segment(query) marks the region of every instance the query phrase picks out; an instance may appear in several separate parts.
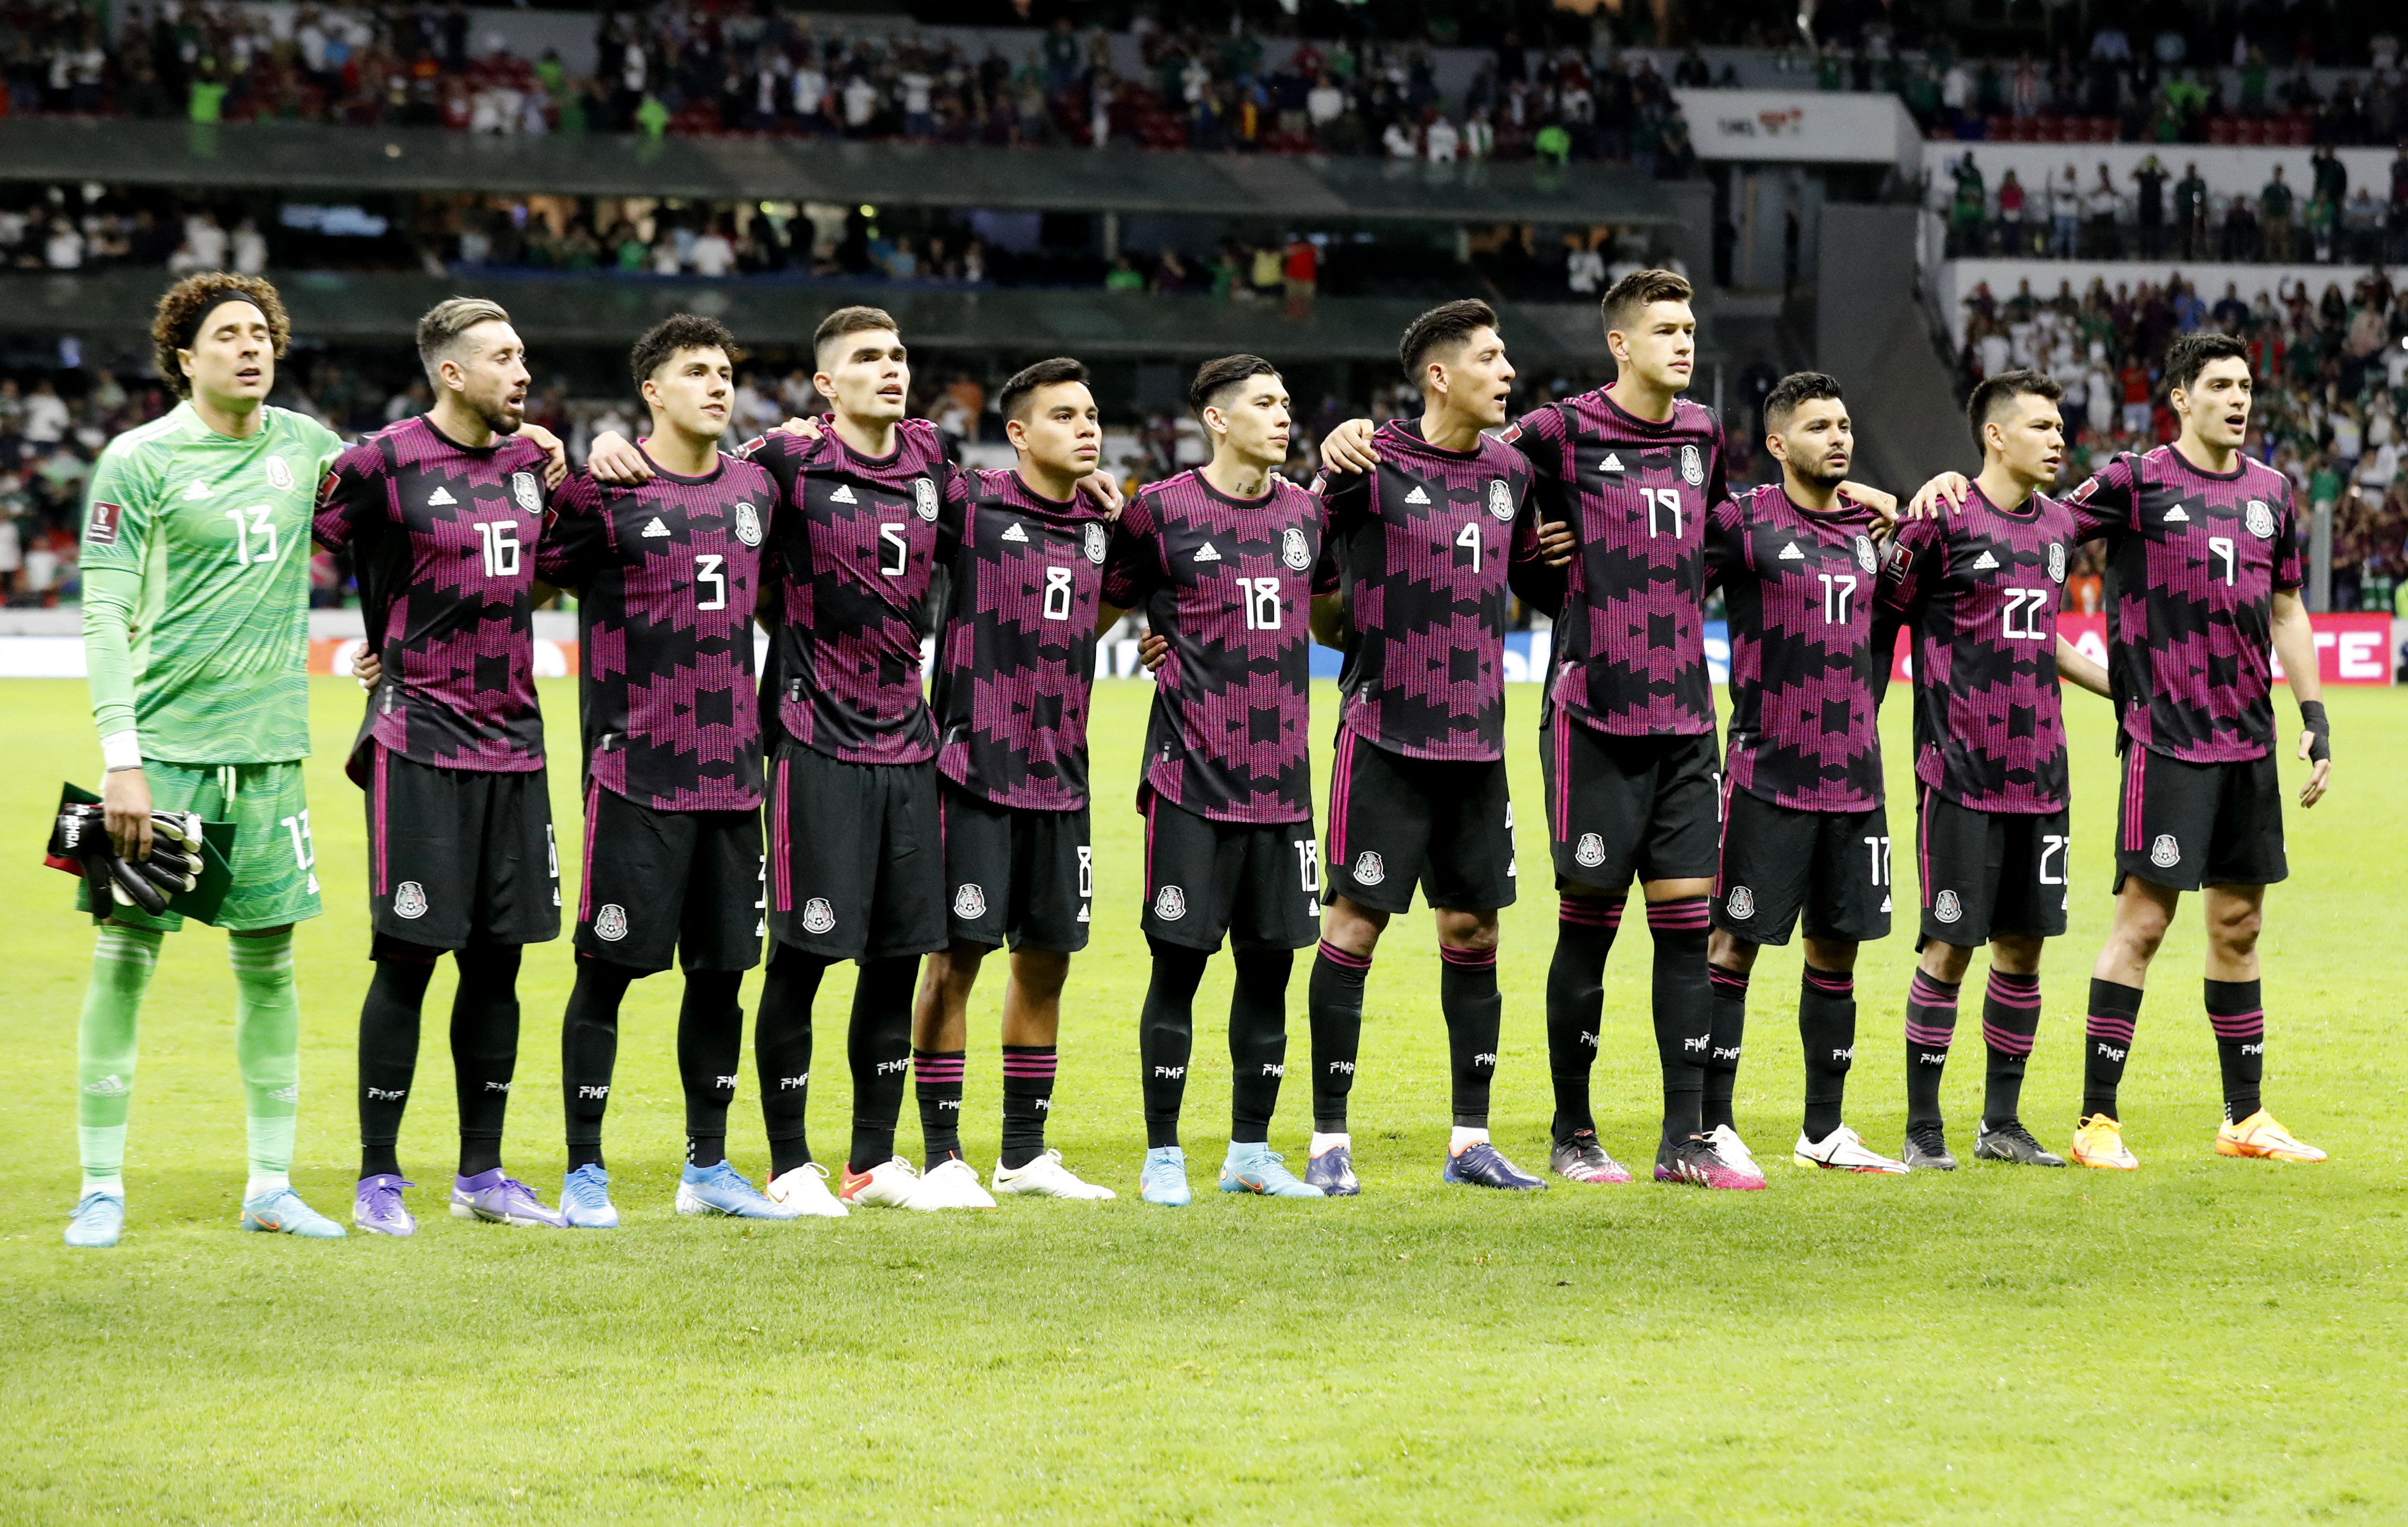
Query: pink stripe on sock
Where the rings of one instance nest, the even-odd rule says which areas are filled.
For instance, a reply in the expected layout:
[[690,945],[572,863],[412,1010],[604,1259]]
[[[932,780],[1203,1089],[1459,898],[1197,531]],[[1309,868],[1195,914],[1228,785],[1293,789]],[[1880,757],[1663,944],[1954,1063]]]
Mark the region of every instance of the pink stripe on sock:
[[1959,1000],[1958,993],[1945,990],[1919,970],[1910,981],[1910,1001],[1925,1007],[1944,1008],[1953,1012],[1957,1008]]
[[1991,1048],[2011,1056],[2028,1056],[2033,1047],[2035,1035],[2014,1032],[1986,1023],[1984,1027],[1984,1042]]
[[914,1059],[912,1065],[913,1073],[921,1082],[938,1085],[956,1083],[963,1081],[966,1071],[966,1062],[961,1059]]
[[1318,945],[1318,955],[1336,965],[1348,969],[1367,971],[1371,963],[1370,957],[1354,955],[1323,941]]
[[1853,974],[1834,974],[1807,968],[1803,973],[1804,984],[1828,994],[1837,996],[1853,995]]
[[1730,972],[1721,968],[1709,965],[1709,987],[1721,995],[1744,1000],[1749,985],[1749,974]]
[[2089,1037],[2109,1039],[2128,1044],[2133,1040],[2136,1020],[2127,1017],[2094,1014],[2086,1016],[2086,1032]]
[[2224,1040],[2243,1040],[2262,1038],[2264,1028],[2264,1013],[2259,1010],[2237,1015],[2210,1015],[2211,1026],[2216,1036]]
[[1655,930],[1689,930],[1710,927],[1710,900],[1705,897],[1686,897],[1647,903],[1647,915],[1650,928]]
[[1924,1049],[1945,1050],[1953,1044],[1953,1027],[1942,1027],[1924,1025],[1909,1022],[1904,1027],[1904,1035],[1908,1044]]
[[1466,968],[1493,968],[1497,962],[1496,948],[1481,949],[1457,948],[1441,944],[1439,952],[1444,963]]
[[1050,1078],[1056,1074],[1058,1058],[1050,1056],[1039,1057],[1005,1056],[1002,1064],[1003,1074],[1008,1077],[1033,1078]]
[[1559,921],[1567,925],[1612,930],[1618,928],[1627,901],[1622,900],[1607,901],[1593,898],[1563,897],[1559,902]]

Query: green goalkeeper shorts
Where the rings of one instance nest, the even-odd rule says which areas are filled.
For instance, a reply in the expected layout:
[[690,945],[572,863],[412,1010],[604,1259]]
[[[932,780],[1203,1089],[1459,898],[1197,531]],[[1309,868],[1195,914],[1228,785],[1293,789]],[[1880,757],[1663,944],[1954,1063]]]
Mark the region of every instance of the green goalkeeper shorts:
[[[321,908],[302,763],[298,761],[236,765],[183,765],[146,759],[144,766],[155,811],[189,811],[207,820],[231,822],[237,828],[230,859],[231,884],[215,921],[216,927],[237,931],[274,928],[319,915]],[[121,902],[109,915],[117,923],[172,931],[182,928],[185,918],[174,911],[153,917]],[[88,885],[78,892],[78,908],[90,912]]]

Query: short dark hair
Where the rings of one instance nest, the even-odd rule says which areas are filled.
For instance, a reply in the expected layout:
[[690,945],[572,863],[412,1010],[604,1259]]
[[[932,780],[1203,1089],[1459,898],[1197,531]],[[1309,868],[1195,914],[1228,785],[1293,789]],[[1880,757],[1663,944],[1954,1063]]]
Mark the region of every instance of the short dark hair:
[[641,336],[631,349],[629,359],[632,375],[639,390],[644,382],[652,378],[659,367],[682,350],[714,348],[723,351],[732,367],[745,358],[731,331],[718,320],[689,313],[679,313],[665,320]]
[[882,309],[867,306],[849,306],[833,310],[824,317],[814,333],[812,346],[815,360],[823,347],[829,341],[849,334],[884,330],[899,333],[899,326],[892,316]]
[[998,397],[998,411],[1007,422],[1019,417],[1023,407],[1037,389],[1067,382],[1087,383],[1090,380],[1088,368],[1080,361],[1067,357],[1055,357],[1032,364],[1015,374],[1005,382]]
[[2063,388],[2055,379],[2036,369],[2021,368],[2004,371],[1985,379],[1974,389],[1969,400],[1967,417],[1976,449],[1985,448],[1984,430],[2014,399],[2025,396],[2037,396],[2055,403],[2063,397]]
[[1282,376],[1275,366],[1257,355],[1240,353],[1211,360],[1199,367],[1188,391],[1188,400],[1192,410],[1200,417],[1204,409],[1224,400],[1222,396],[1226,391],[1259,375]]
[[1691,302],[1695,292],[1688,280],[1671,270],[1650,268],[1629,272],[1612,284],[1600,300],[1600,318],[1607,332],[1618,329],[1632,321],[1646,305],[1661,301]]
[[486,323],[510,323],[507,310],[488,299],[455,296],[437,305],[423,316],[416,326],[415,340],[422,366],[431,385],[440,388],[439,366],[468,329]]
[[1458,349],[1478,328],[1497,328],[1498,321],[1495,309],[1481,299],[1468,298],[1444,303],[1419,315],[1408,326],[1400,339],[1398,353],[1406,376],[1419,383],[1423,367],[1433,351]]
[[2213,331],[2200,331],[2178,337],[2168,349],[2160,379],[2168,394],[2177,388],[2188,390],[2207,365],[2219,359],[2233,358],[2248,363],[2248,351],[2243,341],[2233,336]]
[[1778,430],[1805,402],[1821,399],[1845,400],[1839,382],[1828,374],[1816,371],[1798,371],[1783,377],[1767,396],[1763,407],[1764,425],[1768,430]]

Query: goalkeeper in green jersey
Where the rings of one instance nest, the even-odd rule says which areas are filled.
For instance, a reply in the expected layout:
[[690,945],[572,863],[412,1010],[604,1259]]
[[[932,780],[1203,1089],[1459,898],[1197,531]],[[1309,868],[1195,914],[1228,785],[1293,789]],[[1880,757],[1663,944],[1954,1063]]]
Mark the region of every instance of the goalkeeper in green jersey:
[[[275,288],[253,277],[207,272],[179,281],[159,301],[152,326],[158,373],[183,401],[165,417],[120,436],[105,450],[91,482],[81,553],[84,631],[93,707],[106,766],[102,810],[114,853],[137,865],[151,858],[155,812],[233,822],[232,885],[214,921],[227,930],[236,989],[235,1043],[246,1097],[250,1167],[240,1215],[243,1228],[324,1238],[346,1232],[303,1202],[289,1185],[298,1085],[298,1011],[293,974],[293,924],[321,910],[301,762],[309,752],[306,674],[308,577],[314,492],[342,442],[320,423],[265,403],[290,334]],[[125,1216],[122,1170],[142,996],[176,913],[149,914],[122,892],[94,908],[87,883],[85,906],[103,912],[78,1041],[82,1191],[64,1237],[71,1246],[115,1245]]]

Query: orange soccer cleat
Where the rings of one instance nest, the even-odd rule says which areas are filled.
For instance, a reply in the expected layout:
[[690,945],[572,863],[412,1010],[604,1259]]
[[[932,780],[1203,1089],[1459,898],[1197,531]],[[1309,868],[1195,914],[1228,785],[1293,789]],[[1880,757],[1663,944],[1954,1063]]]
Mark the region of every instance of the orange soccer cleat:
[[2327,1152],[2297,1140],[2262,1107],[2239,1123],[2225,1122],[2219,1129],[2214,1147],[2219,1155],[2298,1162],[2314,1162],[2327,1160]]
[[2074,1164],[2095,1168],[2119,1170],[2136,1170],[2140,1163],[2123,1143],[2118,1121],[2103,1114],[2094,1114],[2083,1120],[2074,1137],[2068,1156]]

